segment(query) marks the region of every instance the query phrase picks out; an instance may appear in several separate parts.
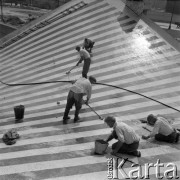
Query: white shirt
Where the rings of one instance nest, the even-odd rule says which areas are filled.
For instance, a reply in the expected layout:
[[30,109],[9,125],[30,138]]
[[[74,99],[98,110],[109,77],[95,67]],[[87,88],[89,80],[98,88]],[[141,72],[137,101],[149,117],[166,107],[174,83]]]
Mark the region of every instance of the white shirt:
[[153,130],[150,135],[152,137],[159,133],[160,134],[167,136],[171,134],[174,130],[174,129],[170,123],[166,118],[162,117],[157,117],[157,120],[154,126]]
[[139,142],[140,138],[139,137],[133,129],[134,128],[132,128],[126,124],[122,122],[115,122],[114,126],[113,127],[114,131],[115,130],[118,137],[118,140],[122,142],[127,144],[131,144],[135,142]]
[[79,78],[72,86],[70,90],[74,92],[74,93],[87,95],[87,99],[89,100],[91,98],[92,86],[89,80],[90,79],[87,79],[83,77],[81,78]]
[[81,57],[81,58],[86,59],[90,58],[90,56],[89,52],[84,49],[81,48],[79,52],[79,53]]

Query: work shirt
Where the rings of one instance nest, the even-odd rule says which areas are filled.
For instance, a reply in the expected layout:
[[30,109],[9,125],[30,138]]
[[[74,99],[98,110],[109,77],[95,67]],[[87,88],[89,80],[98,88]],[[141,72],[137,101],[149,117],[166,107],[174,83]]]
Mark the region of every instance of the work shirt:
[[80,55],[82,59],[85,59],[83,60],[90,58],[90,55],[88,51],[84,49],[81,48],[79,52]]
[[88,48],[92,47],[92,43],[94,43],[89,39],[85,40],[87,41],[84,40],[83,47]]
[[74,92],[75,93],[80,94],[87,95],[87,99],[89,100],[91,98],[92,86],[89,80],[90,79],[87,79],[83,77],[81,78],[79,78],[72,86],[70,90]]
[[156,121],[153,129],[150,135],[150,137],[152,137],[156,135],[157,134],[161,134],[167,136],[171,134],[174,130],[174,129],[170,123],[166,118],[162,117],[157,117],[157,121]]
[[135,142],[139,142],[140,138],[139,137],[136,133],[131,127],[126,124],[122,122],[115,122],[114,126],[113,127],[114,131],[115,130],[118,137],[118,140],[122,142],[122,143],[131,144]]

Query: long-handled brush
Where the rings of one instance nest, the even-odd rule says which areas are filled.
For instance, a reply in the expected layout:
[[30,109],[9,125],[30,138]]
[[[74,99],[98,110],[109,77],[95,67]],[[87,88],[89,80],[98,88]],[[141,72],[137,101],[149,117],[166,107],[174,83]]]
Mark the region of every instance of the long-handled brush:
[[66,72],[66,74],[70,74],[72,70],[78,66],[77,63],[76,65],[72,67],[69,71]]

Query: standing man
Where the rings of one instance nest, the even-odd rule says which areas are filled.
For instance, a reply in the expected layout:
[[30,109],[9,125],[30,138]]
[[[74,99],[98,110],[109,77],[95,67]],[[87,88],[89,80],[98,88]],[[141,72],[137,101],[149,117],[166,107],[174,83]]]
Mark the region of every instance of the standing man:
[[89,52],[84,49],[80,48],[80,46],[77,46],[76,49],[79,53],[80,55],[80,59],[77,64],[76,66],[78,66],[81,62],[82,64],[83,59],[84,61],[83,69],[82,73],[82,77],[83,77],[87,78],[87,74],[89,70],[91,62],[91,58]]
[[74,82],[71,88],[70,89],[67,99],[67,102],[64,114],[63,120],[63,124],[67,124],[68,119],[70,119],[70,117],[68,115],[70,110],[75,103],[75,109],[74,122],[77,122],[79,119],[79,113],[82,106],[83,96],[86,95],[87,95],[87,98],[85,102],[87,105],[91,97],[92,87],[92,85],[91,84],[96,82],[96,79],[94,77],[90,76],[89,79],[82,77]]
[[116,122],[116,118],[112,116],[107,116],[104,120],[107,125],[111,128],[113,128],[113,130],[109,137],[107,138],[106,142],[108,142],[114,138],[118,140],[117,142],[112,145],[112,154],[121,153],[123,153],[136,156],[139,157],[141,157],[141,154],[139,150],[138,152],[139,143],[140,139],[138,135],[136,133],[131,127],[126,124],[122,122]]
[[95,43],[96,42],[94,42],[87,38],[85,38],[84,41],[83,46],[83,50],[85,48],[90,54],[91,52],[93,47]]
[[172,122],[166,118],[161,116],[161,115],[156,116],[152,114],[149,114],[147,118],[147,124],[154,127],[151,133],[147,136],[143,135],[142,138],[145,139],[153,138],[153,137],[158,141],[162,141],[172,143],[177,143],[179,141],[179,137],[180,135],[175,128],[172,127]]

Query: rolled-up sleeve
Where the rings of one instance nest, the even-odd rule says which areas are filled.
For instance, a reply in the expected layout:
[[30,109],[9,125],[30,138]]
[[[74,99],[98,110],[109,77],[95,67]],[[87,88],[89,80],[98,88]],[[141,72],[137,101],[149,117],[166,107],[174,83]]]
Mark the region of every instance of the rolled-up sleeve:
[[124,136],[122,130],[121,129],[116,127],[115,130],[118,137],[118,140],[122,142],[123,144],[125,141]]
[[157,133],[158,134],[160,127],[160,122],[158,120],[155,124],[153,129],[151,133],[150,132],[150,137],[154,137]]

